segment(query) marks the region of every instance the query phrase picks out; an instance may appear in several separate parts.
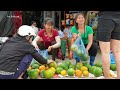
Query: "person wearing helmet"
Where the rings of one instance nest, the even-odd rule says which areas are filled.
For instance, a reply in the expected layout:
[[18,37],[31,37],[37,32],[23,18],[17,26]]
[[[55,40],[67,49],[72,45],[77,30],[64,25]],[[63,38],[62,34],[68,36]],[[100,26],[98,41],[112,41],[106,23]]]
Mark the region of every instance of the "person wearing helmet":
[[31,26],[23,25],[20,27],[19,27],[18,31],[16,35],[16,36],[10,38],[4,43],[2,45],[0,49],[0,79],[14,79],[21,78],[21,77],[23,74],[28,68],[32,60],[32,58],[33,58],[39,62],[39,63],[44,64],[49,64],[49,63],[54,61],[52,60],[47,60],[42,57],[36,50],[34,46],[30,43],[32,43],[32,40],[35,35],[35,33],[32,27]]

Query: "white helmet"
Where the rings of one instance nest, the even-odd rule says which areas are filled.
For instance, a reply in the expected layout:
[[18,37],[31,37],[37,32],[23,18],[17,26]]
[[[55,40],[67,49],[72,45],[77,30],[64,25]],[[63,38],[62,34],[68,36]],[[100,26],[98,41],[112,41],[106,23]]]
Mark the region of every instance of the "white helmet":
[[26,25],[22,25],[21,28],[20,26],[17,33],[21,36],[35,36],[36,35],[33,28],[30,26]]

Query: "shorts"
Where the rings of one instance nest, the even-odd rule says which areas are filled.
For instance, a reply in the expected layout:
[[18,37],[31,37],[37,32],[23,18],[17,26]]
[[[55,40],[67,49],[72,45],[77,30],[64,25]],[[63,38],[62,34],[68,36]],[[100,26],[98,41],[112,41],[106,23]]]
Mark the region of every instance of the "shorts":
[[18,78],[21,74],[27,70],[33,58],[31,55],[26,55],[21,61],[18,67],[18,70],[14,73],[16,74],[8,75],[0,75],[0,79],[18,79]]
[[108,19],[104,18],[99,18],[98,21],[98,25],[97,29],[96,38],[98,41],[109,42],[110,42],[111,39],[120,40],[120,17],[113,17]]

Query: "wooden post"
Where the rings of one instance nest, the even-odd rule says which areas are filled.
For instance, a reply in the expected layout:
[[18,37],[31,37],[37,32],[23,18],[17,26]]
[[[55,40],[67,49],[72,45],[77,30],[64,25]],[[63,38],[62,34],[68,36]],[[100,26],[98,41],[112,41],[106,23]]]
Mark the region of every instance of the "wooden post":
[[65,10],[64,13],[64,21],[65,19],[66,14],[65,16]]
[[61,30],[61,11],[59,11],[59,30]]
[[85,25],[88,25],[89,23],[89,19],[90,11],[88,11],[85,18]]

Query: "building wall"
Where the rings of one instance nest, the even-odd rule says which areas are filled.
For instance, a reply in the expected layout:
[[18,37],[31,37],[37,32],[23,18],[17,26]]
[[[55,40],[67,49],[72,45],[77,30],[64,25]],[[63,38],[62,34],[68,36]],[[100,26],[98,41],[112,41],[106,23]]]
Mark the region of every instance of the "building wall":
[[60,29],[61,25],[61,11],[44,11],[44,20],[47,16],[48,17],[52,18],[55,23],[55,27],[59,29]]
[[30,25],[30,22],[34,20],[38,22],[38,26],[39,28],[43,28],[43,23],[46,17],[49,17],[53,19],[55,23],[55,27],[59,28],[60,30],[61,24],[61,11],[24,11],[23,14],[23,24],[27,24]]

